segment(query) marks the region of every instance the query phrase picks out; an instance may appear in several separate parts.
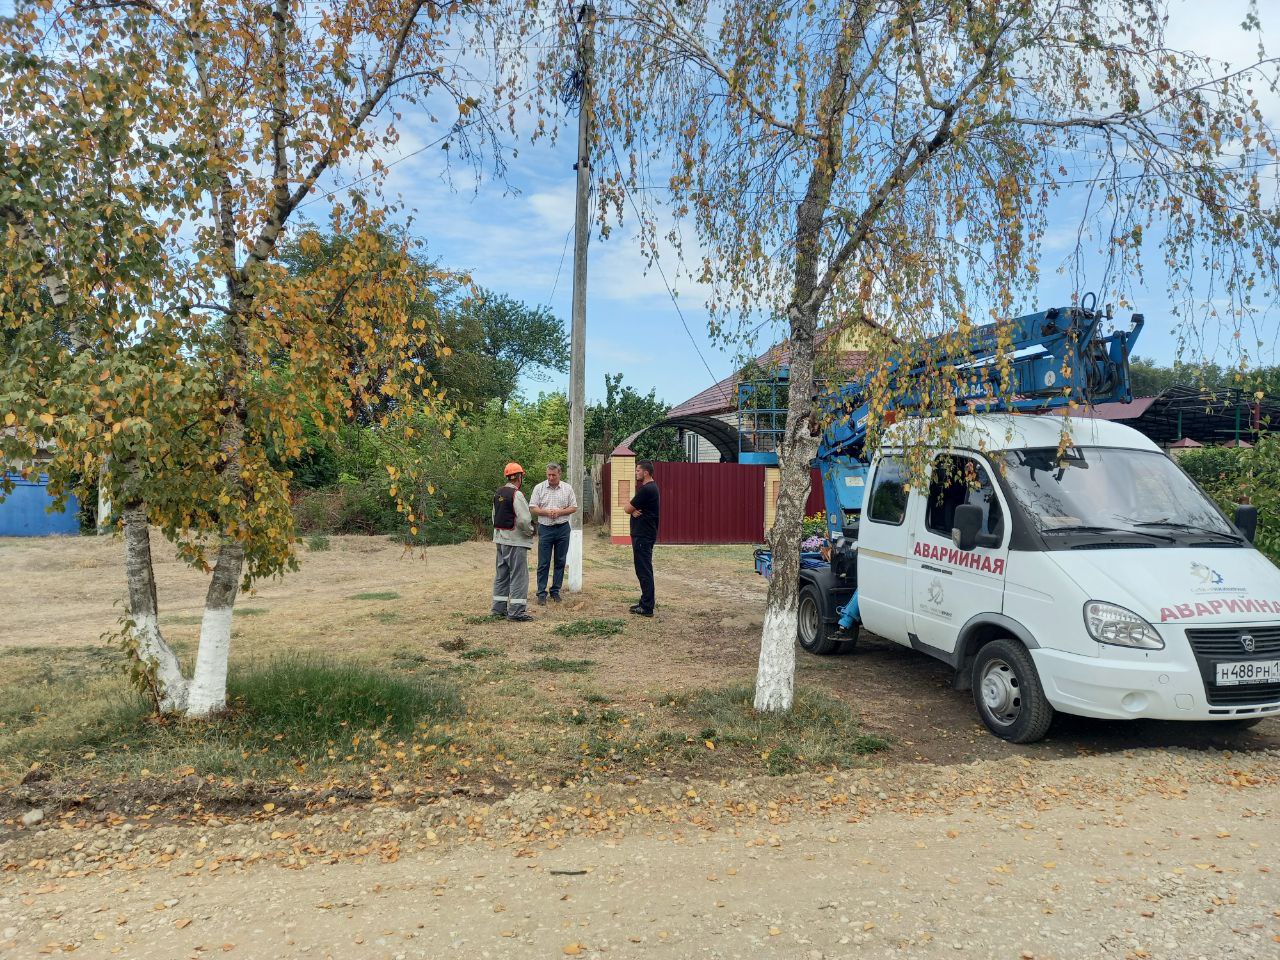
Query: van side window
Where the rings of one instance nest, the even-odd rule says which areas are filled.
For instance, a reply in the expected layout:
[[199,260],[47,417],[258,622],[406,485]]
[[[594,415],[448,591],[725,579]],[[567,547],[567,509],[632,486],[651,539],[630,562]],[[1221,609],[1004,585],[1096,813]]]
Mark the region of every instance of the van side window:
[[945,538],[951,537],[955,507],[964,504],[976,505],[982,508],[984,520],[979,532],[996,536],[1003,535],[1003,519],[1002,510],[989,474],[979,462],[971,458],[944,455],[935,458],[925,511],[925,526],[931,532]]
[[902,460],[897,457],[882,457],[876,469],[874,482],[870,495],[870,509],[868,514],[871,521],[896,525],[900,525],[905,517],[908,498],[907,483],[907,474]]

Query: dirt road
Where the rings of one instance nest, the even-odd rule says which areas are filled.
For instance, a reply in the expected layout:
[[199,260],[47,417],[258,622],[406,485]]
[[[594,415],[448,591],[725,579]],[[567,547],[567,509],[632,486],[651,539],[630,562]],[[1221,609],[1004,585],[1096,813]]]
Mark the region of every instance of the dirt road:
[[495,804],[282,816],[267,824],[205,828],[150,827],[144,820],[79,833],[68,823],[44,828],[44,840],[69,851],[119,847],[121,859],[73,878],[40,860],[0,879],[0,955],[24,958],[70,950],[85,958],[381,958],[618,956],[623,957],[777,957],[1152,958],[1264,958],[1279,954],[1280,755],[1172,749],[1034,763],[1016,757],[949,767],[919,765],[732,784],[642,783],[594,793],[516,794]]

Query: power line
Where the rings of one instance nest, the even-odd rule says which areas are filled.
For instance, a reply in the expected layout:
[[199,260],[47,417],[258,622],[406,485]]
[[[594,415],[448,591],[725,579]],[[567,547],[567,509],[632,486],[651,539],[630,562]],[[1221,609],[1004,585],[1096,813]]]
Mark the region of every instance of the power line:
[[547,306],[551,306],[556,292],[564,263],[566,258],[569,242],[575,229],[571,226],[566,234],[561,257],[557,269],[551,290],[546,302]]
[[[712,387],[718,386],[722,379],[714,374],[694,337],[681,309],[675,294],[665,274],[659,257],[655,251],[652,262],[657,269],[683,327],[701,362],[712,380]],[[629,190],[624,186],[623,191],[638,221],[643,223],[643,217]],[[608,146],[617,168],[622,169],[621,163],[611,138],[604,141]],[[722,389],[721,396],[726,403],[729,399]]]

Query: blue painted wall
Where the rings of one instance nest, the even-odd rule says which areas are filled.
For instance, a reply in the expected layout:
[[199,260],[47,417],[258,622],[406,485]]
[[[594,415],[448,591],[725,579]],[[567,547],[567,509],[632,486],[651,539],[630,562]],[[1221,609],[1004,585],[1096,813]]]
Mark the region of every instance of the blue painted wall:
[[9,474],[9,478],[16,484],[15,489],[0,502],[0,536],[19,536],[74,535],[79,533],[79,504],[75,497],[70,497],[64,510],[59,513],[50,513],[46,510],[52,502],[47,490],[47,479],[42,477],[39,481],[22,479],[17,474]]

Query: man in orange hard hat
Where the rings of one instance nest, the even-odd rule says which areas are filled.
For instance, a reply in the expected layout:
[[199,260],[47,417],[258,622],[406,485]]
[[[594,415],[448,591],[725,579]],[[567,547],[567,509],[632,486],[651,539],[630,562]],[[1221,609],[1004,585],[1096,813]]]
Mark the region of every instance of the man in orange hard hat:
[[525,471],[517,462],[509,462],[504,469],[505,482],[494,495],[492,518],[497,555],[491,615],[505,618],[510,621],[523,622],[534,619],[526,610],[529,582],[528,553],[533,544],[533,518],[521,488]]

